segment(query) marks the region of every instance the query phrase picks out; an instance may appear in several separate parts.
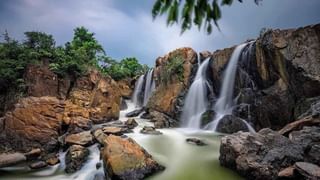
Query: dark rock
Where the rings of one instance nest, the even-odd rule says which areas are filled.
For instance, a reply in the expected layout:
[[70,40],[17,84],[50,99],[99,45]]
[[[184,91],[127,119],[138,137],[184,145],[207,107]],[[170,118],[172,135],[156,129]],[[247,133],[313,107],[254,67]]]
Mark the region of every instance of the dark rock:
[[7,167],[15,165],[22,162],[26,161],[27,159],[24,154],[20,153],[12,153],[10,154],[0,154],[0,168],[3,167]]
[[43,161],[37,161],[39,162],[35,162],[29,165],[30,168],[33,169],[40,169],[46,167],[47,167],[47,163]]
[[240,174],[249,179],[276,179],[280,170],[292,166],[295,162],[304,160],[304,148],[298,143],[292,142],[292,141],[276,132],[269,129],[263,129],[257,133],[240,132],[230,135],[221,138],[220,153],[219,161],[221,165],[235,170]]
[[151,119],[152,117],[149,112],[145,112],[141,114],[140,118],[145,119]]
[[143,179],[149,176],[154,173],[155,173],[164,169],[164,167],[160,165],[155,161],[153,160],[151,155],[149,154],[133,140],[129,138],[130,139],[124,139],[116,136],[110,135],[105,139],[106,145],[102,153],[102,155],[104,166],[105,175],[106,179],[134,180]]
[[244,131],[245,132],[249,131],[248,127],[247,126],[244,122],[245,120],[242,119],[232,115],[226,115],[223,117],[222,118],[217,126],[217,130],[218,132],[230,134],[233,133],[240,131]]
[[313,145],[318,144],[320,141],[320,127],[314,126],[310,127],[304,127],[302,130],[298,131],[294,131],[289,134],[289,139],[292,141],[299,143],[304,147],[309,149]]
[[136,119],[130,118],[125,122],[125,124],[129,129],[133,129],[138,126],[138,123],[134,120]]
[[195,138],[187,138],[186,141],[187,143],[199,146],[203,146],[208,145],[206,143],[199,139]]
[[140,133],[144,134],[155,135],[161,135],[162,133],[154,128],[155,127],[149,126],[144,126],[143,129],[141,129]]
[[68,173],[73,173],[80,169],[82,169],[81,168],[87,159],[87,158],[89,154],[89,150],[86,148],[82,146],[78,145],[72,145],[69,149],[67,153],[65,158],[66,166],[65,172]]
[[134,117],[139,116],[139,113],[140,115],[143,111],[143,109],[138,109],[136,110],[135,110],[126,114],[125,116],[128,117]]
[[120,110],[124,110],[128,108],[126,101],[122,98],[121,99]]
[[316,144],[312,145],[310,150],[307,155],[307,157],[310,163],[311,162],[312,162],[320,166],[320,144]]
[[176,127],[177,125],[177,121],[173,119],[167,115],[163,113],[156,111],[151,111],[149,112],[151,117],[150,121],[153,122],[154,122],[155,127],[158,128],[163,128]]
[[208,110],[202,114],[201,119],[201,126],[203,127],[209,123],[213,120],[216,113],[214,113],[216,112],[212,110]]
[[101,161],[100,163],[99,161],[96,165],[96,169],[100,169],[102,165]]
[[305,162],[296,162],[294,166],[297,171],[299,175],[303,177],[303,179],[312,180],[316,180],[320,179],[320,167],[314,164]]

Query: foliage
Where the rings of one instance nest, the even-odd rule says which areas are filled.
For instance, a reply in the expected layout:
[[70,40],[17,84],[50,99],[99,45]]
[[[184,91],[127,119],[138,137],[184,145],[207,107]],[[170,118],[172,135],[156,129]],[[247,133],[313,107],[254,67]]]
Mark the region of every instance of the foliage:
[[65,47],[59,47],[55,49],[55,61],[52,63],[50,65],[51,70],[62,76],[66,74],[72,75],[74,77],[80,76],[82,74],[86,72],[87,67],[92,66],[97,67],[99,58],[97,57],[101,54],[106,54],[102,47],[94,37],[94,33],[90,33],[87,28],[81,27],[77,27],[79,28],[74,29],[74,36],[72,41],[65,44]]
[[9,89],[12,86],[23,86],[23,82],[22,78],[23,76],[24,70],[28,62],[29,61],[19,59],[23,54],[23,46],[17,41],[9,37],[8,33],[6,31],[3,36],[4,36],[4,42],[0,42],[0,80],[1,84],[0,87],[1,91],[5,89]]
[[161,70],[160,75],[160,82],[166,85],[168,85],[173,79],[173,77],[177,77],[179,81],[181,81],[182,82],[184,77],[183,76],[184,69],[183,66],[184,60],[181,54],[175,54],[170,56],[167,62],[166,63]]
[[[221,13],[220,6],[217,0],[156,0],[152,9],[152,13],[153,19],[167,12],[167,25],[171,25],[178,22],[180,17],[179,16],[179,11],[182,10],[180,13],[182,23],[181,24],[181,33],[182,33],[191,28],[194,23],[200,30],[203,25],[209,35],[212,31],[212,22],[219,30],[218,21],[221,17]],[[233,0],[220,0],[222,5],[231,5],[233,2]],[[261,0],[254,0],[257,5]],[[183,2],[182,9],[179,8]],[[242,2],[242,0],[237,1]],[[203,24],[204,21],[204,26]]]
[[107,74],[111,76],[112,78],[116,80],[120,80],[129,77],[134,77],[141,74],[145,73],[148,69],[148,66],[139,64],[137,59],[135,58],[126,58],[118,62],[109,58],[105,58],[104,61],[102,68],[102,71]]

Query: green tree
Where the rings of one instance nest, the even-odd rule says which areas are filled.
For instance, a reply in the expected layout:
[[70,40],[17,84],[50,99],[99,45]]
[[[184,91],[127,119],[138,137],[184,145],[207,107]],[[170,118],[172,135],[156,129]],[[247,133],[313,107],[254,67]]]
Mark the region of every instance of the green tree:
[[[233,0],[220,0],[220,4],[218,0],[156,0],[152,10],[152,14],[153,18],[155,18],[160,15],[167,13],[167,25],[173,25],[174,23],[178,23],[179,19],[181,19],[181,33],[182,33],[191,28],[194,23],[200,30],[203,25],[209,35],[212,31],[212,22],[219,30],[218,21],[221,17],[220,5],[232,5]],[[261,0],[254,0],[257,5]],[[182,6],[181,10],[179,7]],[[237,1],[242,2],[242,0]]]
[[66,74],[76,77],[84,73],[89,66],[98,67],[99,65],[99,60],[102,53],[102,57],[105,55],[105,51],[95,38],[93,33],[89,32],[89,30],[83,27],[78,27],[74,29],[74,36],[71,42],[67,42],[64,47],[59,47],[55,49],[55,62],[50,64],[50,68],[57,73],[62,76]]
[[47,34],[43,32],[31,31],[30,32],[26,32],[24,33],[26,38],[24,41],[23,45],[25,46],[24,53],[25,58],[27,59],[40,60],[43,58],[52,58],[54,55],[55,45],[55,41],[52,35]]

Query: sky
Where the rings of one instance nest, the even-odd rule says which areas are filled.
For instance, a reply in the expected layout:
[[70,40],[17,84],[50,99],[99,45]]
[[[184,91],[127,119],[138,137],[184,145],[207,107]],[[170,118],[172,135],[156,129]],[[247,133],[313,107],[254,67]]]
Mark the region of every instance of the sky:
[[200,31],[195,27],[181,35],[180,24],[167,27],[165,22],[166,16],[160,17],[153,21],[151,14],[151,10],[155,0],[0,0],[0,32],[8,31],[11,36],[19,40],[23,39],[23,32],[28,31],[42,31],[53,35],[58,45],[62,45],[66,42],[71,40],[73,36],[73,28],[80,26],[84,26],[96,34],[95,37],[103,46],[108,56],[118,60],[128,57],[134,57],[138,58],[140,62],[152,66],[156,58],[180,47],[191,47],[198,52],[206,50],[213,52],[218,49],[226,48],[241,43],[248,39],[256,38],[262,28],[284,29],[289,28],[295,28],[312,24],[320,23],[320,0],[263,0],[258,6],[251,0],[247,0],[243,3],[235,1],[232,6],[222,6],[222,19],[218,22],[221,30],[219,32],[215,27],[212,34],[208,35],[204,31]]

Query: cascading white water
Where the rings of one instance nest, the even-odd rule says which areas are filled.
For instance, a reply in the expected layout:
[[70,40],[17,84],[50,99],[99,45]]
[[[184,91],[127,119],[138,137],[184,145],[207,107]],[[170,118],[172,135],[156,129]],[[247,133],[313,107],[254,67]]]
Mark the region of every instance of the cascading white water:
[[155,85],[154,87],[153,74],[153,69],[149,71],[148,71],[146,75],[147,75],[146,78],[145,86],[144,91],[144,95],[143,106],[146,106],[151,94],[152,94],[152,90],[153,92]]
[[142,91],[144,79],[144,75],[141,75],[138,80],[135,84],[134,92],[132,98],[132,100],[135,105],[136,106],[140,106],[141,104],[140,99],[139,97]]
[[207,97],[208,83],[206,77],[207,65],[208,67],[209,62],[209,58],[202,63],[197,71],[196,76],[194,81],[191,85],[187,95],[186,98],[183,109],[182,115],[181,117],[182,127],[193,128],[199,129],[201,125],[201,115],[207,110],[208,102]]
[[[216,131],[218,125],[220,121],[224,116],[228,114],[232,114],[232,111],[235,103],[233,98],[233,94],[236,74],[238,61],[242,52],[242,50],[246,47],[248,43],[243,43],[245,44],[238,45],[233,52],[227,66],[227,69],[225,70],[220,95],[214,107],[214,109],[216,113],[216,115],[213,121],[206,126],[206,129],[210,129]],[[247,122],[243,120],[244,124],[245,123],[249,130],[254,132],[254,130]]]

